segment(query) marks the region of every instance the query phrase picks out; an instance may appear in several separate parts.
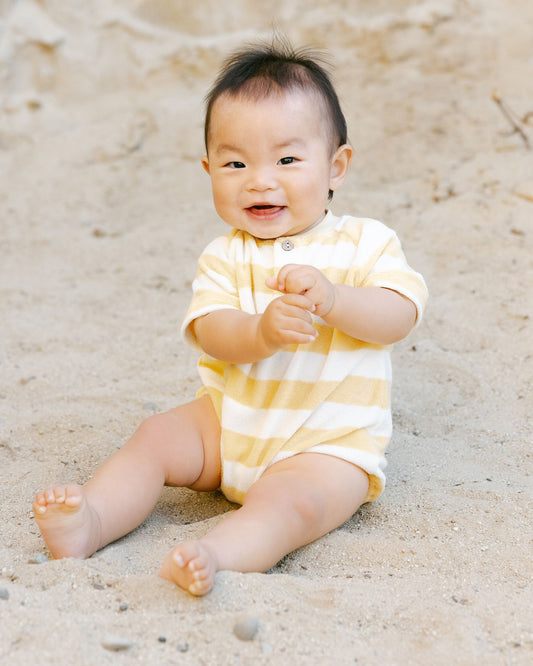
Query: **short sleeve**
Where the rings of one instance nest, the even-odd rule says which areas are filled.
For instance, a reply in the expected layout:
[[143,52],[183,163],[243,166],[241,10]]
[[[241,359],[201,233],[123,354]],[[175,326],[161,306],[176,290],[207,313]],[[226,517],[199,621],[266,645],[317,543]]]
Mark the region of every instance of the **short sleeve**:
[[187,313],[181,328],[181,333],[184,340],[196,350],[202,351],[196,339],[191,325],[195,319],[214,311],[222,309],[239,309],[239,296],[236,284],[234,264],[228,254],[228,243],[226,237],[219,237],[208,245],[200,257],[198,264],[197,273],[192,285],[193,297]]
[[375,286],[391,289],[401,294],[413,302],[417,311],[417,325],[421,319],[428,297],[427,287],[423,277],[409,266],[396,233],[385,225],[375,220],[368,220],[361,232],[358,243],[357,256],[357,286]]

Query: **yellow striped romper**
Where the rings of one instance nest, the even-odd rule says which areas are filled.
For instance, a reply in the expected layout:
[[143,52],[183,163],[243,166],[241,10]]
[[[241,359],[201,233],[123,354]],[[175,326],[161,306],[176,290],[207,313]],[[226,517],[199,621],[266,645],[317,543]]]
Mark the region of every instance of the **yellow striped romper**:
[[[392,434],[390,402],[391,365],[391,347],[362,342],[326,325],[320,317],[312,316],[319,335],[313,343],[291,346],[259,362],[237,365],[219,361],[205,354],[199,360],[199,372],[203,385],[198,395],[209,393],[221,422],[222,491],[229,500],[241,503],[246,492],[269,465],[300,452],[317,452],[338,457],[357,465],[369,474],[370,486],[366,501],[375,500],[381,493],[385,483],[385,450]],[[212,241],[201,255],[193,288],[193,298],[182,327],[183,339],[201,352],[190,325],[196,318],[219,309],[232,308],[252,314],[262,313],[279,293],[264,286],[266,278],[276,276],[283,265],[290,263],[311,265],[321,270],[330,281],[358,287],[375,286],[391,288],[415,303],[419,322],[427,297],[427,289],[422,276],[410,268],[406,261],[396,234],[380,222],[368,218],[336,217],[329,211],[319,224],[297,235],[273,240],[260,240],[243,231],[235,230]]]

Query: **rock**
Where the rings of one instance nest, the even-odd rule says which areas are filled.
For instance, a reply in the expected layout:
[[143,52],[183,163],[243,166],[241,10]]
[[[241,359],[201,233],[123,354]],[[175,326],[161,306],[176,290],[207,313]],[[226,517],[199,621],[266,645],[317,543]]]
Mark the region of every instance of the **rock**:
[[8,600],[10,595],[9,596],[9,591],[5,588],[0,588],[0,599],[4,600]]
[[28,558],[28,563],[33,564],[42,564],[49,561],[48,560],[48,559],[44,554],[36,552],[38,553],[34,553]]
[[133,646],[133,642],[127,638],[114,635],[107,635],[102,641],[101,643],[104,648],[111,651],[117,651],[115,652],[126,650]]
[[241,616],[236,622],[233,630],[235,635],[241,640],[246,641],[253,640],[259,628],[259,622],[257,617],[253,616]]

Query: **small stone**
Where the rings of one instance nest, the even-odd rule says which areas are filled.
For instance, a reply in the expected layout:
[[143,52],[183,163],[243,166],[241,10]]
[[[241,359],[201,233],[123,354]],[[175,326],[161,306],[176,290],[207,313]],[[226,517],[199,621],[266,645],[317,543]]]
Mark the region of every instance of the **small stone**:
[[159,642],[162,643],[166,643],[167,640],[165,636],[159,636],[158,639]]
[[122,612],[128,610],[128,604],[126,603],[121,603],[119,607],[119,611]]
[[259,628],[259,622],[256,616],[241,616],[236,622],[233,630],[235,635],[241,640],[246,641],[253,640]]
[[48,559],[44,554],[40,553],[34,553],[28,558],[28,563],[33,564],[42,564],[48,562]]
[[184,653],[188,651],[189,649],[189,645],[188,643],[184,643],[182,644],[178,644],[177,646],[177,650],[180,652]]
[[9,596],[9,591],[5,588],[0,588],[0,599],[4,600],[8,600],[10,595]]
[[108,635],[103,639],[101,643],[104,648],[108,650],[116,652],[126,650],[132,647],[133,645],[132,641],[127,638],[114,635]]

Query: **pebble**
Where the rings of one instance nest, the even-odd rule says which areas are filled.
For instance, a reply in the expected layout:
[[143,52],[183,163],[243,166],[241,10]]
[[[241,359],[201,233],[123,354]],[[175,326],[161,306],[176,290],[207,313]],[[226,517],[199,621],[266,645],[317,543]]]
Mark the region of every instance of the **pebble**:
[[45,554],[39,553],[38,552],[31,555],[30,556],[28,560],[28,563],[33,564],[42,564],[49,561]]
[[133,642],[127,638],[114,635],[109,635],[103,638],[101,643],[104,648],[111,651],[117,651],[115,652],[126,650],[133,646]]
[[259,622],[257,617],[251,615],[249,616],[241,616],[236,622],[233,629],[235,635],[241,640],[246,641],[253,640],[259,628]]
[[178,644],[177,646],[177,650],[180,652],[184,653],[188,651],[189,649],[189,645],[188,643],[184,643],[182,644]]
[[10,595],[9,596],[9,591],[5,588],[0,588],[0,599],[4,600],[8,600]]

